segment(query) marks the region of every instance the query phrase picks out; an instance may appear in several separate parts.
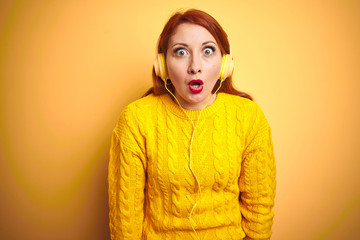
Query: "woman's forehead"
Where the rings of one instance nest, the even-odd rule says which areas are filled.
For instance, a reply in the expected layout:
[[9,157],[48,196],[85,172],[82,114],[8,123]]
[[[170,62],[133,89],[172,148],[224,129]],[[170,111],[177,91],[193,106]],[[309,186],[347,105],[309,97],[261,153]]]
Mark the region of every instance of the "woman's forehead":
[[188,45],[193,44],[202,44],[202,43],[211,41],[215,43],[216,45],[216,41],[215,39],[209,31],[205,28],[199,25],[190,23],[182,23],[175,29],[174,34],[170,37],[169,42],[169,47],[177,43],[183,43]]

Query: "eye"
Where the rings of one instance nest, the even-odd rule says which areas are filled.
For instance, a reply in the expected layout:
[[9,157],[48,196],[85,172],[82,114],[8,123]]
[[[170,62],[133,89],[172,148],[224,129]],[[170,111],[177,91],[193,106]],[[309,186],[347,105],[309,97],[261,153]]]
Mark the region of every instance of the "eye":
[[203,53],[206,55],[211,55],[215,52],[215,48],[211,46],[207,46],[209,47],[205,47],[203,50]]
[[185,56],[187,53],[185,49],[181,48],[176,48],[178,49],[174,49],[174,53],[178,56]]

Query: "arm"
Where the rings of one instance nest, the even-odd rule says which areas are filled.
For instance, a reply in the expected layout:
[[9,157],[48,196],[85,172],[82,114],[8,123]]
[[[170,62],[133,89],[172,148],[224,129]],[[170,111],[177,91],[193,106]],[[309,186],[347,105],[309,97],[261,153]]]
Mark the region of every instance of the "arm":
[[117,126],[114,130],[112,136],[110,152],[110,158],[108,170],[108,179],[109,209],[111,240],[128,239],[141,239],[142,235],[142,227],[144,215],[144,203],[145,173],[144,156],[139,146],[135,140],[134,132],[130,131],[130,127],[126,123],[125,117],[121,116]]
[[253,125],[249,135],[247,137],[247,146],[243,155],[241,173],[239,182],[241,211],[243,217],[242,222],[242,227],[246,234],[246,239],[270,239],[272,232],[271,228],[272,226],[274,214],[272,210],[274,203],[276,183],[276,172],[272,141],[270,128],[260,108],[256,105],[257,109]]

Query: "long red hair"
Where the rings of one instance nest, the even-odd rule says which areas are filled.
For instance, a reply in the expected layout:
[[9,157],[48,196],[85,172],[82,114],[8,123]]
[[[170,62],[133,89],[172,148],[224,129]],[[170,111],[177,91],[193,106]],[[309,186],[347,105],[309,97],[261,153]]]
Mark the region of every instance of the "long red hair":
[[[220,49],[222,54],[230,54],[230,47],[227,35],[220,25],[213,17],[206,13],[200,10],[194,9],[190,9],[183,13],[177,12],[169,19],[160,35],[157,52],[162,53],[166,56],[169,40],[174,33],[176,29],[180,24],[185,23],[190,23],[199,25],[203,27],[209,31],[215,39]],[[143,96],[146,96],[152,93],[155,95],[161,95],[167,93],[167,91],[164,85],[164,81],[159,77],[157,76],[153,67],[152,75],[153,81],[153,87],[148,90]],[[231,76],[226,78],[221,85],[219,92],[224,92],[229,94],[236,95],[247,98],[253,100],[251,96],[247,93],[236,90],[233,85]],[[214,86],[213,93],[219,87],[220,79]],[[169,91],[175,92],[173,85],[168,85]]]

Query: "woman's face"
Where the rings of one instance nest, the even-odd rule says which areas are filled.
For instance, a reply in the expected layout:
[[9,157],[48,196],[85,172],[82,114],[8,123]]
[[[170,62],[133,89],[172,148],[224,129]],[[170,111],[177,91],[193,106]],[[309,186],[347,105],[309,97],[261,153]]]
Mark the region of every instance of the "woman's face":
[[[190,110],[198,110],[204,108],[211,97],[211,92],[218,79],[220,71],[222,59],[222,55],[219,47],[216,41],[209,31],[202,26],[188,23],[183,23],[178,26],[174,33],[170,38],[166,58],[166,62],[169,78],[175,88],[175,96],[183,107]],[[208,104],[209,105],[215,100],[215,96]]]

